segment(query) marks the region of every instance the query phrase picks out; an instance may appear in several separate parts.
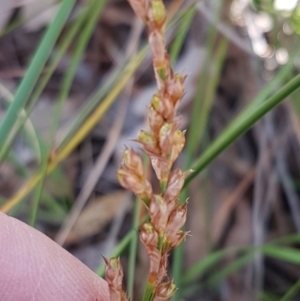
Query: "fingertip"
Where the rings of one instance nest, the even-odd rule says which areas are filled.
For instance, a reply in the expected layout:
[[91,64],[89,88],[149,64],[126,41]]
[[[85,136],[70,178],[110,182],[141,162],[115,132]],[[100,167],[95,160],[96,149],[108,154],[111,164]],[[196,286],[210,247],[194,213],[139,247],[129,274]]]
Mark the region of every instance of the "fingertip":
[[1,301],[30,301],[35,300],[44,301],[48,300],[65,301],[109,301],[109,296],[108,288],[106,282],[95,274],[77,259],[46,236],[37,230],[14,218],[8,216],[0,212],[0,289]]

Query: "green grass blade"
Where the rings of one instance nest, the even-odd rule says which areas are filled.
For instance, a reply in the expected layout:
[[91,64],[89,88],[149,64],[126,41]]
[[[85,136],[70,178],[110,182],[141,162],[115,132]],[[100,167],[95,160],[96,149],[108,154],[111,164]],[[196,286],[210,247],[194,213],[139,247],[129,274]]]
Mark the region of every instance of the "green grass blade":
[[[24,107],[36,83],[47,60],[60,33],[74,5],[76,0],[64,0],[61,5],[59,10],[55,18],[52,23],[49,27],[33,58],[31,63],[26,74],[17,90],[13,103],[11,104],[6,113],[0,126],[0,145],[4,145],[18,117],[20,112]],[[3,161],[3,156],[1,156],[0,161]]]
[[45,172],[47,168],[48,159],[48,151],[47,147],[44,143],[40,143],[40,146],[43,151],[42,152],[42,156],[41,169],[43,173],[43,176],[41,180],[38,184],[34,192],[32,200],[32,204],[30,209],[29,224],[33,227],[35,226],[36,218],[38,210],[39,204],[39,203],[43,190],[45,178]]
[[279,301],[290,301],[296,294],[300,292],[300,280],[298,280],[286,293]]
[[272,294],[268,292],[261,292],[259,298],[260,301],[279,301],[279,298],[273,294]]
[[286,247],[283,247],[275,245],[267,245],[263,246],[261,251],[267,256],[270,257],[280,260],[288,262],[294,264],[300,265],[300,252],[299,250]]
[[[8,139],[8,141],[12,140],[15,133],[17,133],[20,127],[21,127],[21,123],[20,119],[25,119],[26,121],[24,125],[24,130],[27,136],[30,145],[36,155],[38,163],[39,162],[41,161],[41,151],[39,143],[39,139],[32,123],[28,118],[28,114],[27,113],[23,108],[20,112],[20,118],[17,119],[17,123],[14,126],[12,130],[11,134]],[[13,100],[13,96],[7,88],[3,85],[2,85],[0,81],[0,92],[4,97],[5,100],[10,104]],[[9,145],[9,141],[6,144],[2,146],[2,151],[6,154],[8,154]]]
[[30,224],[34,226],[36,218],[38,207],[39,202],[42,194],[43,186],[47,171],[49,161],[48,159],[52,148],[54,136],[57,129],[59,125],[60,118],[63,106],[67,98],[76,73],[76,71],[81,60],[83,53],[92,34],[100,13],[101,13],[107,1],[102,1],[100,6],[98,3],[98,0],[94,0],[87,15],[87,22],[77,42],[74,55],[68,68],[62,84],[54,110],[53,116],[52,120],[53,120],[50,132],[49,142],[47,143],[45,155],[43,159],[42,169],[41,174],[42,174],[41,179],[37,186],[34,196],[33,201],[32,211],[30,219]]
[[[28,115],[29,115],[33,108],[36,102],[39,98],[48,82],[55,70],[61,59],[73,40],[76,35],[79,31],[86,14],[88,11],[88,4],[84,10],[79,17],[75,19],[71,27],[67,32],[62,39],[62,41],[55,52],[50,62],[42,76],[39,80],[30,98],[29,103],[26,110]],[[10,146],[12,142],[21,129],[23,124],[26,126],[27,121],[27,116],[22,116],[21,114],[18,119],[16,124],[11,132],[9,137],[6,141],[6,144],[0,150],[0,158],[3,158],[8,152]],[[41,157],[37,155],[39,162],[41,159]]]
[[[58,102],[64,102],[68,95],[75,76],[76,71],[81,60],[83,55],[84,50],[85,50],[90,39],[99,17],[107,1],[108,0],[102,0],[99,4],[99,0],[93,0],[88,16],[89,17],[80,37],[77,42],[76,49],[69,68],[68,68],[66,76],[63,82],[59,97],[58,98]],[[61,112],[61,107],[57,109]]]
[[249,252],[251,253],[247,253],[239,258],[235,260],[223,269],[219,270],[211,277],[207,280],[207,284],[205,286],[213,287],[214,286],[221,281],[226,278],[230,275],[239,270],[252,261],[253,261],[253,252]]
[[185,285],[201,276],[227,256],[233,254],[239,249],[235,248],[229,248],[231,249],[218,250],[220,251],[213,252],[207,255],[207,256],[197,263],[187,271],[183,277],[182,281]]
[[181,49],[187,33],[191,23],[196,12],[196,8],[192,6],[186,13],[182,19],[180,26],[177,32],[171,48],[170,53],[171,64],[173,65],[176,61],[180,52]]
[[[138,235],[134,235],[136,236],[133,236],[130,244],[129,253],[128,271],[127,290],[128,299],[133,300],[134,285],[135,271],[136,256],[137,252],[138,240]],[[133,229],[138,229],[139,225],[139,219],[141,204],[140,200],[137,199],[135,202],[134,216],[133,223]]]
[[272,241],[264,245],[259,247],[249,246],[229,248],[212,252],[202,259],[196,263],[188,270],[187,270],[182,278],[182,283],[186,285],[207,273],[222,260],[228,256],[230,256],[239,252],[245,252],[245,255],[250,252],[254,252],[256,250],[263,253],[268,256],[282,260],[291,262],[293,260],[295,264],[295,258],[300,261],[300,251],[294,249],[283,247],[288,244],[296,244],[300,242],[300,234],[292,234],[272,240]]
[[265,101],[264,103],[257,107],[240,122],[236,123],[227,130],[222,133],[210,146],[199,159],[191,168],[195,171],[186,179],[185,184],[186,185],[195,177],[225,149],[233,142],[237,139],[248,130],[259,120],[272,109],[279,104],[287,97],[300,87],[300,75],[298,75],[289,82],[276,93]]

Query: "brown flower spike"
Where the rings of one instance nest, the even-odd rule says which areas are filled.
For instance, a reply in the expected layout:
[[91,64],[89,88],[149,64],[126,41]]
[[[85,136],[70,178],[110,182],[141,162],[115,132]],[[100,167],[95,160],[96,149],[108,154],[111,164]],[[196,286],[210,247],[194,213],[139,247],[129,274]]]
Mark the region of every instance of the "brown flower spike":
[[[147,25],[149,32],[149,42],[153,57],[153,64],[158,90],[151,100],[147,113],[149,127],[147,131],[141,130],[137,139],[143,150],[150,158],[152,166],[160,183],[161,190],[159,194],[154,194],[150,183],[147,179],[140,156],[131,149],[126,149],[123,156],[123,162],[118,172],[118,178],[121,185],[136,194],[139,199],[144,202],[149,211],[150,221],[142,225],[140,229],[140,238],[144,245],[148,254],[150,262],[150,268],[148,281],[143,300],[152,301],[165,301],[171,299],[177,289],[175,284],[167,278],[168,257],[170,250],[178,246],[185,238],[187,233],[180,230],[185,223],[187,208],[187,201],[183,204],[179,203],[178,198],[184,184],[184,180],[191,171],[185,172],[179,169],[172,170],[173,164],[180,154],[185,144],[185,132],[180,131],[176,116],[176,108],[183,95],[184,89],[184,76],[174,73],[170,66],[169,56],[166,52],[164,33],[166,24],[166,10],[162,0],[128,0],[134,11]],[[114,258],[106,260],[106,278],[110,287],[111,301],[123,301],[127,300],[121,284],[123,275],[122,268],[118,259]]]

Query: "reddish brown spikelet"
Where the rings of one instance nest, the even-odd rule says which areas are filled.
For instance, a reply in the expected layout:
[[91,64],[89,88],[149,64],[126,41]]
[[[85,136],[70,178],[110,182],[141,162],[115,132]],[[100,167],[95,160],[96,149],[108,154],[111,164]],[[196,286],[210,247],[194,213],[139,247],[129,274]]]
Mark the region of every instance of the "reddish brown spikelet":
[[143,193],[144,191],[144,185],[143,180],[139,178],[139,177],[127,170],[122,168],[118,170],[118,174],[117,174],[119,182],[123,187],[134,192],[135,194],[139,195]]
[[154,301],[164,301],[169,300],[173,296],[177,289],[176,286],[173,281],[169,281],[169,282],[162,283],[158,286],[155,297],[154,296]]
[[180,245],[183,240],[185,240],[186,236],[187,236],[187,232],[182,231],[178,231],[176,234],[169,238],[167,238],[167,246],[169,249],[173,249]]
[[143,130],[141,130],[138,135],[138,140],[143,146],[144,151],[148,154],[151,155],[158,155],[160,154],[160,150],[158,146],[156,138],[154,135]]
[[151,159],[152,166],[155,172],[157,177],[160,182],[167,182],[168,180],[169,175],[170,171],[170,166],[168,161],[164,158],[158,157],[154,157],[154,155]]
[[167,275],[168,257],[169,255],[166,251],[162,256],[161,258],[159,270],[157,274],[157,279],[156,281],[158,286],[160,284]]
[[160,129],[164,122],[164,118],[152,107],[154,106],[150,106],[148,109],[148,119],[149,125],[151,129],[155,135],[159,135],[158,134],[160,130]]
[[172,171],[169,177],[167,188],[164,194],[164,199],[168,202],[173,201],[178,198],[179,194],[181,191],[183,187],[185,179],[191,172],[191,171],[186,172],[182,172],[182,170],[180,169],[174,169],[176,170]]
[[170,160],[171,164],[173,164],[176,159],[177,159],[183,148],[185,144],[185,137],[184,134],[186,133],[179,130],[178,130],[174,132],[173,139],[173,145],[169,160]]
[[158,234],[154,227],[153,227],[152,223],[144,223],[140,228],[140,236],[141,240],[144,244],[146,248],[151,247],[157,248],[158,246]]
[[171,213],[166,229],[166,235],[168,240],[172,241],[172,238],[175,237],[178,232],[182,227],[184,224],[186,220],[187,206],[187,201],[186,203],[182,205],[178,205],[176,209]]
[[131,149],[127,149],[124,151],[123,158],[123,162],[127,169],[141,178],[145,177],[144,176],[144,170],[142,160],[140,156],[134,151]]
[[112,258],[108,259],[104,257],[103,257],[105,261],[106,265],[105,276],[106,276],[106,280],[108,284],[110,293],[110,300],[113,301],[128,301],[127,297],[122,288],[123,274],[123,270],[119,260],[119,258]]
[[160,236],[161,235],[163,234],[166,228],[170,213],[168,209],[167,203],[165,201],[160,195],[154,195],[151,201],[149,209],[149,213],[154,227],[158,232]]
[[184,78],[181,74],[177,74],[173,75],[172,73],[171,79],[168,81],[166,89],[167,93],[171,98],[175,106],[182,96],[184,91]]

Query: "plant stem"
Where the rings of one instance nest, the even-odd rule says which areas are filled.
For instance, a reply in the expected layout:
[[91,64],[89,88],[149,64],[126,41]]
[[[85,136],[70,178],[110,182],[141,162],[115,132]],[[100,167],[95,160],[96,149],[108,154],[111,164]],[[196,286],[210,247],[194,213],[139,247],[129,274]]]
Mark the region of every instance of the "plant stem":
[[142,299],[142,301],[152,301],[154,297],[154,284],[153,284],[148,281],[144,295]]
[[[129,253],[128,275],[128,279],[127,290],[128,297],[131,301],[133,300],[134,284],[135,269],[136,257],[138,242],[138,235],[134,235],[131,241]],[[136,200],[135,205],[134,214],[133,225],[133,229],[138,229],[139,223],[139,217],[141,205],[141,202],[138,200]]]

